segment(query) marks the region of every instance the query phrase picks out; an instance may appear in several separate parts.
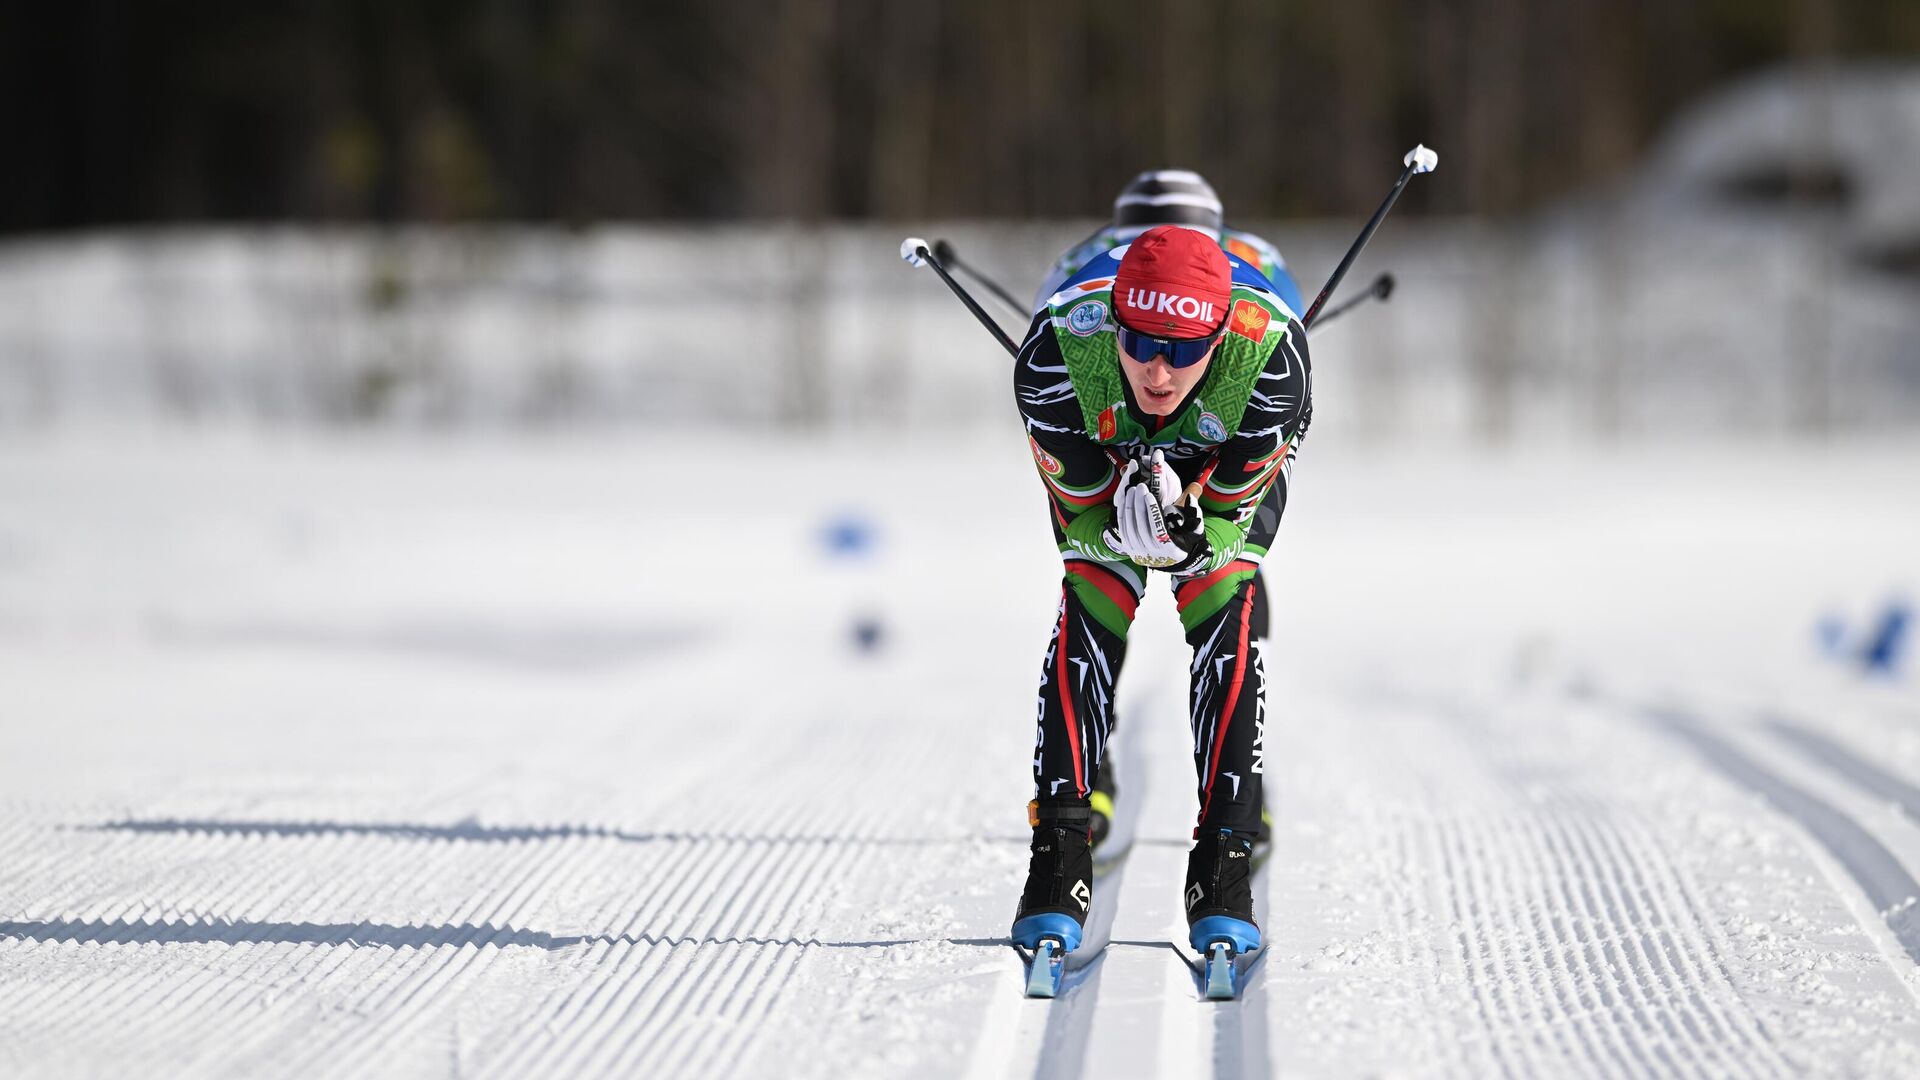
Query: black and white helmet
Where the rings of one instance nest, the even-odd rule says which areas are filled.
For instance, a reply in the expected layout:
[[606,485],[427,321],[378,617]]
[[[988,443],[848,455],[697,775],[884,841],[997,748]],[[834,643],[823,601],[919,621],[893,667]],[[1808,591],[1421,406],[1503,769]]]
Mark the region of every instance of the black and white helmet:
[[1222,227],[1223,207],[1215,191],[1199,173],[1188,170],[1156,170],[1139,173],[1115,198],[1113,226],[1122,229],[1142,228],[1162,224],[1174,224],[1204,229],[1217,234]]

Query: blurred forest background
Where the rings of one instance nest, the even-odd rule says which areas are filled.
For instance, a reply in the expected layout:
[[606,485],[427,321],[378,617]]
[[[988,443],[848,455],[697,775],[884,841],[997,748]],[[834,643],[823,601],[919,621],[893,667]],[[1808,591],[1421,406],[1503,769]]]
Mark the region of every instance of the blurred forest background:
[[1382,164],[1421,140],[1448,152],[1448,182],[1415,186],[1403,212],[1500,214],[1527,209],[1630,168],[1674,112],[1728,78],[1761,68],[1920,55],[1920,1],[1886,0],[1343,0],[1339,3],[1160,0],[968,0],[719,0],[679,4],[578,0],[204,0],[170,3],[71,0],[7,5],[0,15],[0,102],[12,165],[0,172],[0,231],[44,231],[111,223],[500,221],[587,224],[612,220],[1078,218],[1100,213],[1125,175],[1163,162],[1201,169],[1245,219],[1363,214],[1378,197]]
[[[1107,218],[1118,187],[1146,167],[1198,168],[1224,197],[1229,221],[1278,243],[1307,296],[1315,294],[1415,142],[1440,151],[1441,170],[1414,183],[1349,280],[1348,296],[1385,270],[1401,282],[1392,299],[1315,332],[1316,379],[1327,400],[1315,436],[1408,441],[1807,435],[1920,429],[1920,0],[1347,0],[1340,2],[725,0],[678,4],[575,0],[185,0],[166,4],[76,0],[0,9],[0,96],[9,162],[0,172],[0,430],[78,420],[444,427],[650,424],[827,431],[1012,424],[996,346],[932,279],[898,262],[903,233],[948,240],[1024,298],[1057,255]],[[994,309],[1015,333],[1028,313]]]

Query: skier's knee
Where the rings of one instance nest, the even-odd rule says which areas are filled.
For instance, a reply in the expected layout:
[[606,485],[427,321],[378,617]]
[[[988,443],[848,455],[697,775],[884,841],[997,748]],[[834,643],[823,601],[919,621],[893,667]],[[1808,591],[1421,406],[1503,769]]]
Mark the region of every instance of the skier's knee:
[[1065,584],[1076,605],[1093,620],[1122,639],[1127,635],[1144,591],[1144,579],[1137,569],[1114,564],[1075,559],[1066,564]]

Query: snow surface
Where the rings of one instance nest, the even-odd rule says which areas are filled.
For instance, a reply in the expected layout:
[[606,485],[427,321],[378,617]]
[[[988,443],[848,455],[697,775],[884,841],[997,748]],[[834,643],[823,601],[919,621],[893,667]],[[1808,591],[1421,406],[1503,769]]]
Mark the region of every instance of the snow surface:
[[[1665,448],[1484,456],[1454,447],[1384,455],[1328,438],[1309,442],[1276,558],[1268,782],[1281,820],[1263,897],[1269,948],[1240,1004],[1202,1003],[1181,956],[1180,880],[1193,807],[1179,636],[1163,591],[1144,604],[1122,686],[1120,785],[1137,840],[1098,892],[1108,944],[1056,1003],[1025,1002],[1005,933],[1023,869],[1033,686],[1059,583],[1037,484],[1016,434],[996,427],[941,442],[363,438],[65,431],[0,445],[0,1076],[1247,1076],[1920,1075],[1920,700],[1909,683],[1868,683],[1814,661],[1813,623],[1833,610],[1859,617],[1916,577],[1920,446]],[[828,556],[821,531],[865,519],[877,537],[871,557]],[[867,615],[886,628],[877,654],[851,649],[849,625]]]

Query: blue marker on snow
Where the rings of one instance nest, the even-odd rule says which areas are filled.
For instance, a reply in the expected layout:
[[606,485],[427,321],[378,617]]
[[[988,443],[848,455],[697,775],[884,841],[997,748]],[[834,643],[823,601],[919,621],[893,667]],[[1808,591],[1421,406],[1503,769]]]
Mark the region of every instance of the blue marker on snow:
[[1863,646],[1859,658],[1862,668],[1869,674],[1888,676],[1896,674],[1900,666],[1909,632],[1911,613],[1908,603],[1900,597],[1889,601],[1872,633]]
[[820,528],[819,540],[828,558],[858,560],[872,555],[878,544],[878,530],[867,517],[856,512],[847,511],[830,518]]

